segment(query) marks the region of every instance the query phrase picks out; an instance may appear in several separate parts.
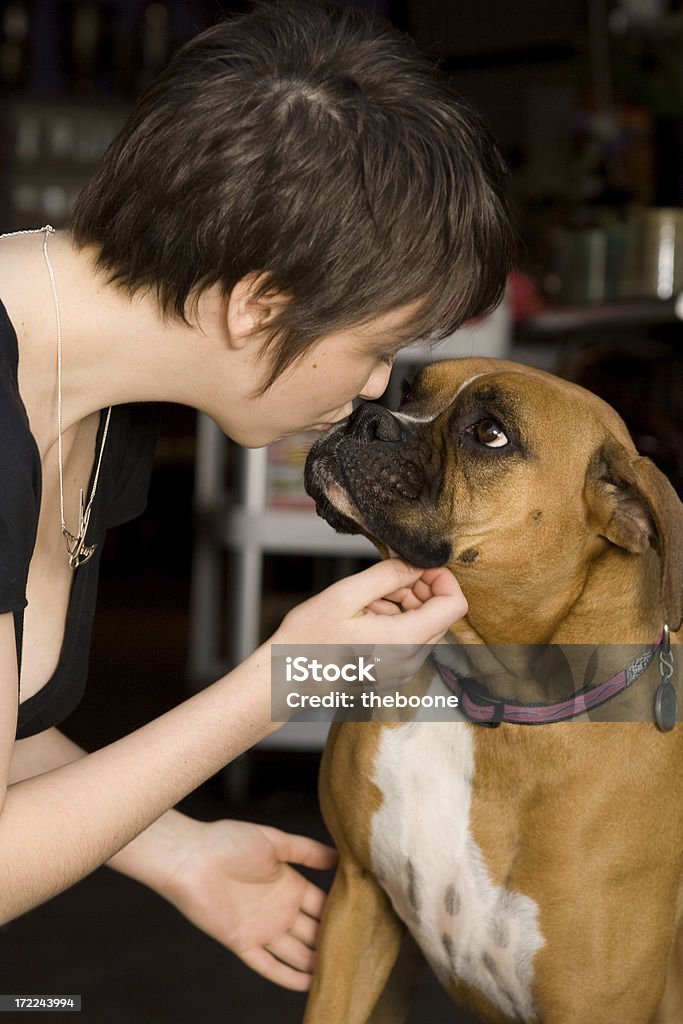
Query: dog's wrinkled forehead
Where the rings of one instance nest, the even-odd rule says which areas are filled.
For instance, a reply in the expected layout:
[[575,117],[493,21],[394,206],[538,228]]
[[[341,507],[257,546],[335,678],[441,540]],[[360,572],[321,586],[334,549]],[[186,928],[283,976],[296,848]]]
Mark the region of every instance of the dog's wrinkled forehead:
[[503,360],[483,358],[465,358],[434,363],[423,368],[407,386],[400,414],[411,420],[429,422],[443,416],[458,415],[469,408],[509,417],[523,434],[542,434],[545,441],[565,442],[572,438],[574,444],[583,437],[589,446],[607,431],[630,448],[632,443],[625,424],[613,408],[596,396],[577,385],[540,370]]

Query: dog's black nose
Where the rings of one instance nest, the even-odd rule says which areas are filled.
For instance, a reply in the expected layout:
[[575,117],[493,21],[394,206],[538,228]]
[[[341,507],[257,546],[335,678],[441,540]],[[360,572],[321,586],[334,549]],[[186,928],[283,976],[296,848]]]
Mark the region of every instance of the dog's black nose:
[[402,440],[403,436],[400,422],[384,407],[370,403],[362,403],[352,414],[348,422],[348,433],[365,441],[397,442]]

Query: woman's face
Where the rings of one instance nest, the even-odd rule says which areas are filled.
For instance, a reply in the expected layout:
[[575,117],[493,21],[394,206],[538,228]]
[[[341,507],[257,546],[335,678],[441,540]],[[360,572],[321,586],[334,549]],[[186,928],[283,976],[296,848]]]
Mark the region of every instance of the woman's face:
[[220,426],[231,438],[246,447],[260,447],[286,435],[313,429],[323,429],[349,415],[355,398],[377,399],[386,390],[395,354],[411,340],[401,330],[414,312],[415,306],[407,306],[378,317],[362,325],[325,336],[308,349],[301,358],[289,367],[261,397],[253,397],[254,393],[266,380],[267,358],[259,360],[260,349],[254,349],[252,361],[251,386],[219,419]]

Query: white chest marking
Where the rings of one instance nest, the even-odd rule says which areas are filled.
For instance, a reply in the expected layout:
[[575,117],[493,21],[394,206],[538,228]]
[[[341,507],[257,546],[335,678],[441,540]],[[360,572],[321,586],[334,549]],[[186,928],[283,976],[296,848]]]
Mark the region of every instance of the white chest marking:
[[398,914],[407,925],[439,979],[446,985],[453,976],[477,988],[496,1006],[514,1020],[534,1020],[532,993],[534,955],[544,944],[538,925],[538,907],[532,899],[492,883],[481,853],[470,835],[469,824],[474,757],[470,726],[456,722],[413,722],[383,730],[373,780],[384,795],[382,806],[373,818],[371,844],[373,869]]

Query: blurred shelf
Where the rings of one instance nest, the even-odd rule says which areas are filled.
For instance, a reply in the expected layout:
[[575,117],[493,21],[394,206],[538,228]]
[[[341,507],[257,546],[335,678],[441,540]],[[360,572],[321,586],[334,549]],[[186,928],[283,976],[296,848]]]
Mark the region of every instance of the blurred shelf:
[[313,509],[299,511],[270,508],[257,512],[240,508],[227,507],[221,502],[210,508],[205,507],[201,512],[201,518],[210,525],[215,538],[228,547],[255,546],[265,553],[296,553],[334,555],[368,558],[378,557],[376,549],[368,539],[361,535],[338,534],[323,520],[317,517]]
[[128,114],[127,105],[109,100],[90,100],[13,98],[5,100],[0,106],[0,226],[4,231],[35,227],[47,221],[59,228],[66,222],[78,194],[91,178],[104,152],[123,124]]
[[667,300],[647,299],[579,306],[569,306],[550,308],[528,318],[518,325],[516,333],[525,340],[537,339],[542,342],[548,336],[554,336],[561,333],[604,328],[627,327],[643,327],[680,322],[681,303],[678,298]]

